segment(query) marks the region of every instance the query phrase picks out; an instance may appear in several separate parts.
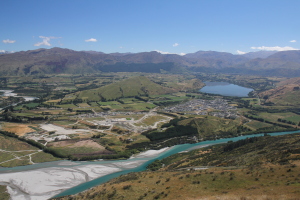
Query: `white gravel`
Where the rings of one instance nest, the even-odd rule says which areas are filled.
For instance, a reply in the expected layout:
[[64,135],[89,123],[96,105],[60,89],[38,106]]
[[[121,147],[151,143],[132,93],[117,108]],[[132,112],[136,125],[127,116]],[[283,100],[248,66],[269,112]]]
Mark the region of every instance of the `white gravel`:
[[[60,163],[61,167],[51,167],[19,172],[0,173],[0,185],[7,185],[11,200],[18,200],[22,199],[31,200],[46,200],[60,193],[65,190],[80,184],[106,175],[127,169],[136,168],[148,160],[147,158],[155,157],[169,148],[165,148],[160,150],[150,150],[135,156],[135,158],[139,158],[139,160],[132,160],[131,159],[124,161],[118,161],[107,164],[97,164],[77,165],[77,162],[64,161]],[[70,165],[67,168],[66,165]]]

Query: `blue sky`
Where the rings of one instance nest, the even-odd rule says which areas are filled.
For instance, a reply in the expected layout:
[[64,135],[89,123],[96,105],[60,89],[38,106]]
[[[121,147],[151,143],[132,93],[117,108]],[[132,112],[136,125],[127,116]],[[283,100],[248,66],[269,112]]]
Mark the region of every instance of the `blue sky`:
[[167,53],[191,53],[201,50],[223,51],[235,54],[245,52],[249,52],[261,50],[287,50],[300,49],[300,0],[1,0],[0,25],[0,51],[23,51],[41,48],[49,48],[58,47],[76,50],[88,50],[101,51],[106,53],[119,52],[137,52],[158,51]]

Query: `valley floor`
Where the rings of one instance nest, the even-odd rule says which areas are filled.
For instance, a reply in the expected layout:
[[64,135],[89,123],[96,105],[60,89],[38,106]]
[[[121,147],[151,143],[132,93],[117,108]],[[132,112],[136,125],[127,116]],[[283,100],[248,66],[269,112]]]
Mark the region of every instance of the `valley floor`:
[[[57,163],[56,166],[42,168],[33,170],[18,172],[8,172],[4,173],[0,172],[0,185],[6,185],[9,194],[12,200],[26,199],[35,200],[44,200],[52,197],[60,193],[65,190],[85,182],[90,181],[103,176],[126,169],[134,168],[146,162],[148,157],[153,157],[166,150],[167,148],[160,150],[151,150],[137,155],[137,160],[133,158],[125,161],[114,161],[107,163],[99,162],[79,163],[67,161],[62,161]],[[8,167],[7,171],[11,171]]]

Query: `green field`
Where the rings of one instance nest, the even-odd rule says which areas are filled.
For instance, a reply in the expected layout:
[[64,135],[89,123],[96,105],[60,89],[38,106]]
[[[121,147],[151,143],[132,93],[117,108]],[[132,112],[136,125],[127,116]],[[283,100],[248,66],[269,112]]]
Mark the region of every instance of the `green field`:
[[270,127],[273,125],[262,122],[252,120],[251,122],[250,122],[243,126],[249,127],[251,130],[255,130],[261,128]]
[[61,153],[65,155],[84,154],[92,153],[95,152],[100,150],[98,148],[84,147],[72,147],[70,148],[66,146],[67,147],[54,147],[56,148],[52,147],[52,148],[57,150]]
[[122,104],[120,102],[116,101],[109,101],[107,102],[98,102],[98,104],[102,106],[111,105],[117,105]]
[[296,113],[288,112],[286,113],[260,113],[256,116],[258,116],[273,122],[277,122],[278,118],[285,119],[283,120],[288,120],[296,123],[297,125],[300,121],[300,115],[294,114]]
[[70,108],[77,108],[77,106],[73,104],[56,104],[56,107],[65,108],[65,109]]
[[10,196],[7,192],[7,186],[0,185],[0,200],[9,200],[10,198]]
[[33,154],[31,158],[34,163],[43,162],[54,161],[59,159],[54,157],[50,154],[49,154],[42,152],[38,152],[39,149],[17,139],[0,134],[0,149],[4,151],[0,151],[0,166],[5,167],[12,167],[26,165],[31,164],[30,161],[29,154]]

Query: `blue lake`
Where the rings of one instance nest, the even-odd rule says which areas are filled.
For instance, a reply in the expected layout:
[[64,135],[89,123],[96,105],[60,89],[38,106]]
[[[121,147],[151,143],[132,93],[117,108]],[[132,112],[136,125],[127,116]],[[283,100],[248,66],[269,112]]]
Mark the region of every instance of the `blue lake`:
[[247,97],[249,92],[253,91],[253,89],[240,86],[233,84],[232,84],[225,82],[205,82],[206,86],[204,87],[200,90],[198,91],[205,93],[216,94],[224,96],[230,96],[243,97]]

